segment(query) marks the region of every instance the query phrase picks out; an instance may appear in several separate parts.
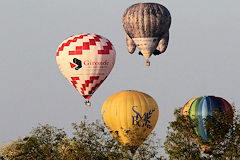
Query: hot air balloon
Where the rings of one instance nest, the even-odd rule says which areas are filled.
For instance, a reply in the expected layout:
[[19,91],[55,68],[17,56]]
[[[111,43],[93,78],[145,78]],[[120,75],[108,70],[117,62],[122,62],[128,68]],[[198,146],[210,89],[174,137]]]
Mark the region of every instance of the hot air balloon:
[[131,146],[135,150],[141,145],[154,128],[157,122],[159,113],[158,106],[155,100],[150,96],[144,93],[138,91],[129,90],[123,91],[116,93],[111,96],[104,102],[101,112],[103,120],[108,130],[112,135],[115,138],[124,146]]
[[[196,142],[200,145],[203,150],[207,150],[210,149],[210,145],[220,143],[223,139],[225,135],[228,131],[233,121],[233,113],[232,106],[224,99],[220,97],[210,96],[200,96],[202,97],[197,97],[190,100],[185,104],[182,110],[182,115],[187,116],[189,117],[191,124],[195,123],[195,125],[193,129]],[[220,126],[221,131],[218,130],[213,133],[210,133],[209,130],[214,128],[208,128],[212,126],[209,126],[207,129],[207,124],[210,123],[210,122],[215,125],[220,124],[223,126]],[[215,140],[215,142],[210,142],[210,139],[215,135],[213,134],[217,132],[220,133],[224,133],[213,140]],[[225,121],[220,123],[219,120],[224,117]]]
[[[136,46],[140,50],[139,54],[144,56],[146,60],[146,66],[150,65],[149,59],[152,54],[157,55],[163,53],[166,49],[168,45],[169,37],[169,30],[171,23],[171,16],[167,8],[160,4],[154,3],[137,3],[127,8],[123,15],[122,20],[123,26],[126,32],[126,42],[129,53],[134,53]],[[157,45],[159,49],[157,50]]]
[[190,99],[184,106],[182,110],[181,115],[188,116],[189,116],[189,110],[191,105],[196,98],[199,98],[197,97]]
[[114,48],[111,42],[106,38],[96,34],[85,33],[87,34],[78,34],[70,37],[64,40],[59,46],[57,50],[56,58],[58,66],[60,70],[65,77],[76,89],[86,100],[85,102],[85,106],[89,106],[91,105],[89,101],[93,94],[108,76],[114,66],[116,53]]

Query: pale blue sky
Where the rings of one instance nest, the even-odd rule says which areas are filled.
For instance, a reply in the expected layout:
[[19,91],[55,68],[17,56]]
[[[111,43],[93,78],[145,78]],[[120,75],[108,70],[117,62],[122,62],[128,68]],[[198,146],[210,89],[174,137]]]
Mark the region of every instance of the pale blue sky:
[[[164,141],[168,122],[174,120],[173,113],[174,109],[183,105],[191,98],[204,95],[213,95],[223,97],[231,103],[235,103],[240,110],[240,69],[239,56],[240,44],[240,1],[234,0],[223,1],[215,0],[203,0],[199,1],[187,0],[156,1],[118,0],[70,0],[66,1],[60,0],[1,0],[0,5],[0,42],[1,46],[0,63],[0,71],[1,75],[0,92],[1,97],[0,104],[0,145],[4,144],[28,134],[31,129],[40,123],[53,125],[59,128],[63,128],[71,134],[71,123],[81,121],[86,114],[91,121],[102,118],[100,113],[103,102],[111,95],[117,92],[130,89],[142,91],[152,96],[157,102],[159,106],[159,119],[155,130],[160,138]],[[86,32],[96,33],[108,38],[114,44],[117,54],[116,63],[110,75],[92,97],[92,108],[83,108],[84,99],[62,75],[57,67],[55,55],[58,45],[66,38],[74,34]],[[126,8],[137,2],[156,2],[162,4],[169,9],[172,17],[172,24],[170,30],[170,42],[165,54],[158,56],[151,56],[151,67],[145,67],[145,59],[137,54],[131,55],[127,52],[125,41],[125,33],[121,21],[122,14]]]

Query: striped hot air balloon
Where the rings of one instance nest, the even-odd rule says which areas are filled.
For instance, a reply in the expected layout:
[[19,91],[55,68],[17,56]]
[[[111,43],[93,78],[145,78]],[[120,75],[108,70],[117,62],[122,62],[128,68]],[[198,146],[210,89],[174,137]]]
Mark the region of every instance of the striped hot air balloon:
[[157,122],[159,113],[158,106],[155,100],[150,96],[144,93],[138,91],[129,90],[125,91],[122,91],[114,94],[107,99],[104,103],[101,111],[103,120],[110,133],[125,146],[131,146],[136,149],[141,145],[154,128]]
[[78,34],[70,37],[64,40],[58,47],[57,52],[56,58],[58,66],[60,70],[65,77],[76,89],[82,96],[86,99],[85,106],[90,106],[89,100],[93,94],[108,76],[114,66],[116,53],[114,48],[111,42],[106,38],[96,34],[85,33],[87,34]]
[[228,131],[233,121],[233,113],[232,106],[224,99],[220,97],[210,96],[200,96],[202,97],[197,97],[190,100],[185,104],[182,110],[182,115],[189,116],[191,124],[192,123],[196,123],[197,121],[197,125],[193,128],[195,134],[194,136],[197,143],[199,143],[202,149],[209,149],[210,143],[209,139],[212,138],[213,135],[210,134],[209,129],[207,129],[207,124],[209,121],[213,122],[214,120],[215,124],[217,124],[220,116],[223,115],[226,120],[221,124],[224,125],[220,127],[221,129],[222,130],[217,132],[221,133],[225,133],[215,140],[217,141],[211,143],[218,143],[222,141],[224,137],[224,136]]
[[[165,51],[167,47],[169,39],[169,30],[171,22],[171,17],[169,12],[167,8],[160,4],[154,3],[138,3],[133,5],[126,9],[125,13],[123,15],[122,20],[123,26],[126,32],[126,40],[128,51],[132,54],[137,46],[140,51],[139,55],[140,53],[144,56],[147,61],[146,64],[148,67],[150,64],[149,59],[152,54],[158,55]],[[158,45],[159,50],[156,49]]]

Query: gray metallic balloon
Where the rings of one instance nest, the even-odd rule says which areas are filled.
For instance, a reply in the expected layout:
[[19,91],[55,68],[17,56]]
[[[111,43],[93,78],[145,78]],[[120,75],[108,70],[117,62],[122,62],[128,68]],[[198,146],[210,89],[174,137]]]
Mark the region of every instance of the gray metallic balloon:
[[[150,56],[154,53],[159,54],[165,51],[167,47],[169,39],[169,30],[171,23],[171,16],[167,8],[160,4],[154,3],[138,3],[133,5],[126,9],[125,13],[123,15],[122,20],[123,26],[127,34],[126,40],[129,53],[134,53],[136,46],[137,46],[145,58],[148,60]],[[158,46],[159,50],[157,53],[155,50]]]

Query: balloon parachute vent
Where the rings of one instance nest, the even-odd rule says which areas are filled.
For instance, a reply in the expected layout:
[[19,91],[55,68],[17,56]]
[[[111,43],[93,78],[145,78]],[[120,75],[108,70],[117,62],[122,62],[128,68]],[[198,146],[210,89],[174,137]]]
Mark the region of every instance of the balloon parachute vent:
[[150,61],[147,60],[145,64],[146,66],[150,66]]
[[85,107],[91,107],[91,105],[90,101],[86,100],[88,101],[85,101],[84,106]]

